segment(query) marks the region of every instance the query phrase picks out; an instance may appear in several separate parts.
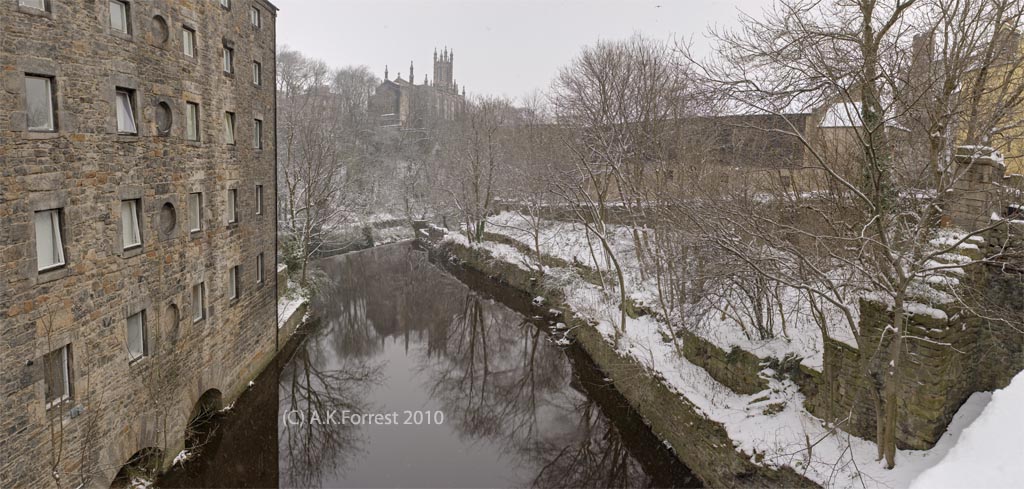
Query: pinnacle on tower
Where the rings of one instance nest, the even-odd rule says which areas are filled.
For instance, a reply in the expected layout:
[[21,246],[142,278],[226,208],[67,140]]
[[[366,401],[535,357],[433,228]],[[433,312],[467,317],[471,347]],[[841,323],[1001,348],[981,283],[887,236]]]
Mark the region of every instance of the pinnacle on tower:
[[384,74],[384,80],[389,80],[388,66],[386,64]]
[[410,84],[414,84],[414,68],[413,63],[414,62],[410,61],[409,74],[409,80]]

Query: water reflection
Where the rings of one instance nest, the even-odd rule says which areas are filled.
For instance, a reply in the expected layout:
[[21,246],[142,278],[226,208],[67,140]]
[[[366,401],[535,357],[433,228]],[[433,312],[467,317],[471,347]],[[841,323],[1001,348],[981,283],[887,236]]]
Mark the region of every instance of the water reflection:
[[[307,417],[330,410],[381,413],[423,410],[444,412],[443,425],[280,424],[280,483],[285,486],[466,487],[526,486],[551,487],[613,487],[696,484],[687,471],[647,433],[648,440],[625,439],[595,400],[592,390],[607,388],[575,371],[567,355],[548,341],[546,333],[513,310],[470,291],[465,285],[431,265],[423,254],[403,244],[327,259],[321,264],[330,281],[312,308],[321,322],[280,374],[280,412],[300,411]],[[636,454],[637,445],[646,445],[644,454]]]

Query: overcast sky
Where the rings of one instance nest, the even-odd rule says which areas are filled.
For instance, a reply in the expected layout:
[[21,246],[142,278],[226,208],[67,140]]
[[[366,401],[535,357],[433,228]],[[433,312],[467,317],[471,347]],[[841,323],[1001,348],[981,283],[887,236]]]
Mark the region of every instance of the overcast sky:
[[415,63],[415,83],[422,83],[424,73],[433,77],[432,56],[434,48],[442,49],[446,46],[454,51],[454,78],[471,93],[519,97],[535,89],[548,87],[559,67],[571,61],[581,47],[601,39],[622,39],[638,31],[656,39],[692,38],[697,45],[706,45],[703,36],[709,25],[734,26],[740,10],[757,16],[767,0],[444,0],[272,0],[280,9],[277,25],[278,42],[339,67],[347,65],[366,65],[381,78],[386,64],[393,79],[399,72],[407,80],[410,60]]

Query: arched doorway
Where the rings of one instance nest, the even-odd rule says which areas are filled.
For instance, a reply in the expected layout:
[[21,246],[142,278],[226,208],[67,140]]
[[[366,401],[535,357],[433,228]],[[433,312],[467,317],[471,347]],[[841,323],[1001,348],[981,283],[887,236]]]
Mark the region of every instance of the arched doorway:
[[110,487],[119,489],[139,486],[137,482],[146,481],[152,481],[160,470],[163,453],[161,449],[154,447],[146,447],[134,453],[122,466],[111,483]]

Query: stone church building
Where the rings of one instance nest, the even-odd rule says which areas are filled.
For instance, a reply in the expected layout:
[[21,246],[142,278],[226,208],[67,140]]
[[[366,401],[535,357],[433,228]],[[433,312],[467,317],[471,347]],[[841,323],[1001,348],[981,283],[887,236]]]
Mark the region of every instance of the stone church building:
[[407,128],[421,128],[433,126],[438,122],[454,120],[464,109],[465,101],[465,87],[460,88],[453,78],[453,52],[445,48],[440,54],[435,50],[433,58],[433,80],[424,75],[422,84],[416,85],[414,65],[410,62],[408,78],[403,78],[400,72],[394,80],[390,79],[388,69],[385,68],[384,80],[376,89],[370,100],[370,112],[378,117],[379,125],[384,126]]

